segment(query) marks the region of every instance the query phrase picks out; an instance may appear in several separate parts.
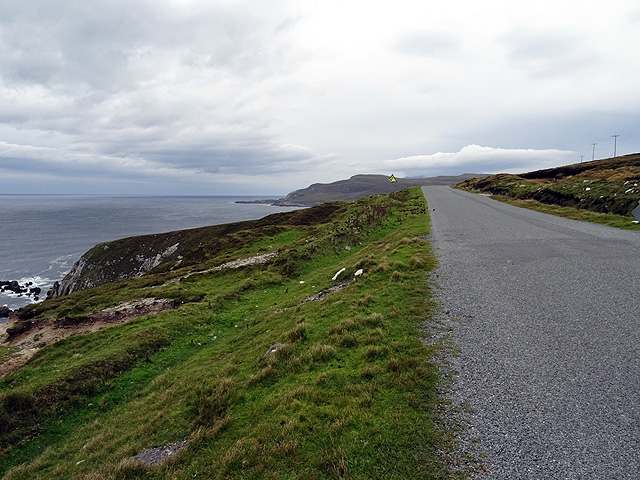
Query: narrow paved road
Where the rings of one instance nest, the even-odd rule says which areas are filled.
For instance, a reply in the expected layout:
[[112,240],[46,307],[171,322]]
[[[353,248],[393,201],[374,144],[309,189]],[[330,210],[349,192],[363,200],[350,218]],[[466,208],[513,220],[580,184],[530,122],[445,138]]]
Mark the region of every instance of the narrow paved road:
[[423,187],[432,219],[432,241],[440,262],[436,280],[442,288],[445,312],[456,321],[454,329],[460,355],[453,366],[459,371],[456,394],[469,401],[473,409],[469,434],[478,438],[487,456],[491,479],[640,479],[640,232],[630,232],[564,219],[502,204],[486,197],[443,187]]

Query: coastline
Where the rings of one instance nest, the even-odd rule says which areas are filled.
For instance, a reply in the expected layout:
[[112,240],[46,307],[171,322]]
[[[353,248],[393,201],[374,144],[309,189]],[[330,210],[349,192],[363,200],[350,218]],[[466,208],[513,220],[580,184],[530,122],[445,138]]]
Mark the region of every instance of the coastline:
[[[235,201],[248,201],[261,200],[256,196],[162,196],[84,195],[22,195],[0,194],[0,217],[4,222],[3,254],[0,260],[0,280],[15,280],[22,286],[30,281],[36,286],[41,288],[40,302],[46,297],[46,293],[56,281],[60,281],[84,253],[99,243],[141,235],[160,233],[261,218],[272,213],[268,208],[268,204],[236,204]],[[0,293],[0,306],[6,305],[13,311],[33,303],[33,299],[6,291]],[[275,212],[286,211],[286,208],[278,208]]]

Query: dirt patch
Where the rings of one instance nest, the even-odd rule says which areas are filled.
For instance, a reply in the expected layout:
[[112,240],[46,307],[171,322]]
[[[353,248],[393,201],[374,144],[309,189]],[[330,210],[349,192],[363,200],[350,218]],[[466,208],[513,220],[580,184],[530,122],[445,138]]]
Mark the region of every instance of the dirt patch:
[[0,325],[0,339],[4,338],[3,345],[20,348],[0,365],[0,378],[4,377],[17,368],[23,365],[41,348],[45,346],[75,335],[93,332],[106,327],[124,323],[135,318],[177,308],[179,304],[175,302],[163,299],[146,298],[123,303],[107,309],[81,317],[65,318],[60,319],[48,318],[27,322],[21,325],[19,329],[8,330],[14,326],[13,320],[18,317],[11,317],[7,323]]

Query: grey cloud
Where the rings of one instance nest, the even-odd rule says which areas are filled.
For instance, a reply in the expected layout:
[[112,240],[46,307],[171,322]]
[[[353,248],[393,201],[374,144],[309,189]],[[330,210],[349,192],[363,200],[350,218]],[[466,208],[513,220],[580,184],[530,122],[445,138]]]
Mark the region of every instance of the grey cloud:
[[[4,82],[16,85],[38,83],[53,88],[58,88],[70,81],[73,89],[82,83],[86,83],[94,87],[109,88],[126,78],[126,58],[123,51],[126,46],[136,41],[132,36],[136,31],[136,25],[116,3],[111,9],[103,2],[58,2],[54,5],[49,2],[35,1],[22,4],[11,2],[3,3],[0,14],[2,24],[1,47],[3,51],[11,52],[10,56],[0,63]],[[38,71],[37,76],[32,75],[32,71]]]
[[301,164],[312,158],[307,154],[286,152],[265,143],[245,147],[217,145],[204,145],[199,148],[193,145],[186,149],[163,149],[156,152],[145,152],[145,157],[159,164],[170,166],[177,169],[192,169],[209,173],[219,173],[223,172],[237,174],[252,175],[263,174],[266,170],[271,173],[288,172],[302,168]]
[[[34,0],[22,5],[9,1],[0,5],[0,80],[0,92],[20,92],[14,96],[0,95],[0,122],[21,130],[64,135],[68,151],[96,157],[113,155],[119,158],[141,158],[179,170],[193,169],[207,173],[255,171],[259,168],[305,158],[281,151],[272,135],[266,133],[271,118],[251,105],[265,90],[250,88],[281,74],[288,61],[288,52],[279,46],[277,37],[292,21],[279,14],[277,5],[259,5],[246,1],[212,5],[204,1],[192,8],[150,2],[62,1],[56,3]],[[57,160],[48,164],[49,169],[72,170],[62,150]],[[74,175],[80,174],[85,164],[74,164]],[[133,175],[135,168],[126,166]]]
[[440,33],[425,31],[414,31],[406,34],[398,40],[394,47],[396,52],[430,58],[448,58],[457,55],[461,50],[461,42],[457,37],[449,33]]
[[587,46],[589,42],[587,38],[582,38],[559,31],[514,30],[501,38],[501,43],[507,47],[507,59],[516,67],[525,70],[531,77],[550,77],[569,74],[591,67],[600,60],[599,56],[596,52],[588,50]]
[[120,2],[97,1],[85,2],[64,0],[54,3],[34,0],[25,3],[5,2],[0,7],[0,49],[4,54],[0,62],[3,81],[13,84],[38,83],[51,87],[78,88],[82,83],[104,91],[113,91],[136,82],[135,63],[145,61],[138,54],[166,55],[169,61],[172,54],[185,64],[207,65],[212,68],[232,70],[236,73],[247,74],[272,61],[272,43],[282,19],[263,17],[260,9],[245,1],[227,5],[211,5],[194,10],[140,1]]

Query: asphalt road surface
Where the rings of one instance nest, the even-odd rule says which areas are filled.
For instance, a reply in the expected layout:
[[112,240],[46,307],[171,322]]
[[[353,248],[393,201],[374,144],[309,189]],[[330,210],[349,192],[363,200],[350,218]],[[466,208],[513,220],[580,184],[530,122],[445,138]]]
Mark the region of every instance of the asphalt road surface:
[[467,435],[478,438],[490,471],[490,479],[640,479],[640,233],[569,220],[503,204],[480,195],[437,186],[423,188],[432,219],[431,239],[440,263],[435,281],[441,286],[445,312],[454,322],[455,343],[460,350],[453,367],[459,372],[455,389],[457,396],[470,402],[473,411]]

